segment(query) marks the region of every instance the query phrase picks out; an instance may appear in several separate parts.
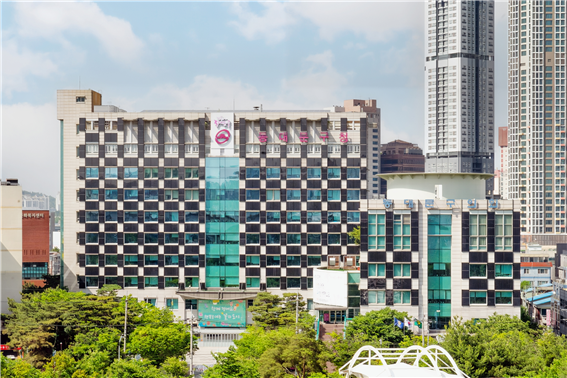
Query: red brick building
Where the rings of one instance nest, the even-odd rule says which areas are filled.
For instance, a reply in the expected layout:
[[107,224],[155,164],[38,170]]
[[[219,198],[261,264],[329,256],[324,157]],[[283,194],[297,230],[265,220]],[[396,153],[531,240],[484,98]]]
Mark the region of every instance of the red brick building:
[[49,235],[50,231],[49,226],[50,222],[48,210],[23,210],[22,213],[22,255],[22,283],[28,282],[38,286],[44,286],[43,275],[48,274],[49,254]]

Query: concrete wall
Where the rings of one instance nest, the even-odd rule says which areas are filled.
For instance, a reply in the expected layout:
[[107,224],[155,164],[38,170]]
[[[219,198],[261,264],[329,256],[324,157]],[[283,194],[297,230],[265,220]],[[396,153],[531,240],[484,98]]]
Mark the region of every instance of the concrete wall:
[[22,190],[20,185],[4,185],[3,182],[0,188],[0,264],[0,270],[1,313],[8,313],[8,297],[19,301],[21,298],[20,293],[22,286]]

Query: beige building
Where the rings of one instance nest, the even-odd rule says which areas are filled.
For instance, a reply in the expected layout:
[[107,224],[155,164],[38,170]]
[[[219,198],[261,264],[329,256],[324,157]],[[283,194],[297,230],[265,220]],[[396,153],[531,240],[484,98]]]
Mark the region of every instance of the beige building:
[[1,249],[0,253],[1,299],[1,313],[8,313],[8,298],[19,300],[20,298],[22,275],[22,190],[17,179],[8,179],[6,182],[2,181],[0,187],[0,241]]

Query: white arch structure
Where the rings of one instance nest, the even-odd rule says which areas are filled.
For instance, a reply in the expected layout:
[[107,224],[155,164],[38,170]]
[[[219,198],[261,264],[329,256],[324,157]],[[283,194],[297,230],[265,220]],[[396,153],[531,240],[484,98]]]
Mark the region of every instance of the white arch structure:
[[[457,377],[470,378],[460,370],[451,356],[446,350],[436,345],[432,345],[426,348],[416,345],[404,349],[394,348],[378,348],[368,345],[360,348],[349,362],[339,369],[339,373],[347,378],[424,377]],[[361,356],[364,352],[365,356]]]

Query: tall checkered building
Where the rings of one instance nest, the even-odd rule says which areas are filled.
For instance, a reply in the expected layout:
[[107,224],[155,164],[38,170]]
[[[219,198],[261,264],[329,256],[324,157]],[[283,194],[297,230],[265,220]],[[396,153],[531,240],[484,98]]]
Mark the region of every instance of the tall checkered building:
[[379,182],[375,175],[379,172],[380,114],[374,101],[346,104],[328,111],[248,111],[238,112],[161,111],[125,112],[111,105],[101,106],[101,94],[88,90],[59,90],[58,95],[58,118],[61,124],[62,140],[61,170],[62,180],[64,283],[72,290],[95,291],[104,284],[116,284],[122,287],[120,294],[129,294],[160,306],[167,306],[184,318],[186,308],[193,308],[200,302],[214,299],[247,300],[264,289],[275,293],[300,291],[306,299],[312,299],[313,269],[329,260],[345,262],[350,256],[355,265],[361,249],[346,235],[356,226],[367,227],[366,199],[379,197]]

